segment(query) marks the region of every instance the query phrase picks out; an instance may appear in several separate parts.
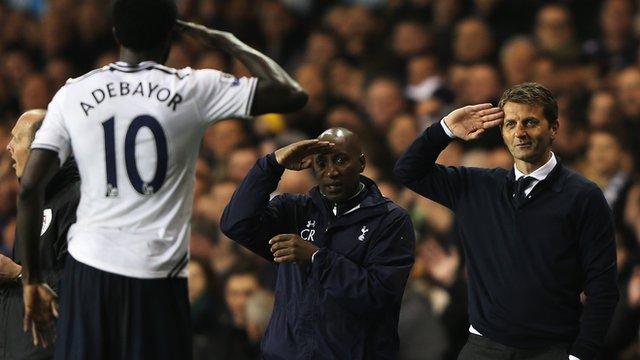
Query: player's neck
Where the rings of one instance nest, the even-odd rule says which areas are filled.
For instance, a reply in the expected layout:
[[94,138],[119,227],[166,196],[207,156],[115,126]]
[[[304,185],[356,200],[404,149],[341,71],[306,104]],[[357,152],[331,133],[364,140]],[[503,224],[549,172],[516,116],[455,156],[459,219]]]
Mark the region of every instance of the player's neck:
[[146,61],[153,61],[162,65],[166,59],[164,50],[137,51],[132,50],[125,47],[121,47],[120,50],[119,61],[134,65]]

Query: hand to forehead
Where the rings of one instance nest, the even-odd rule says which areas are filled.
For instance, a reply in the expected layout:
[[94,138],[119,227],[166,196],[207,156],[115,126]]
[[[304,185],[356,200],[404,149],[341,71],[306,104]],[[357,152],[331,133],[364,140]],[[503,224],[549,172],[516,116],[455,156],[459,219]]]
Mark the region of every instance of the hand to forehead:
[[494,107],[489,103],[484,104],[470,105],[454,110],[444,118],[445,123],[455,136],[464,140],[470,140],[478,138],[487,129],[500,125],[504,119],[504,113],[500,107]]
[[275,151],[276,161],[281,165],[290,170],[302,170],[310,167],[312,163],[310,156],[331,151],[335,144],[332,142],[315,139],[303,140],[289,145]]

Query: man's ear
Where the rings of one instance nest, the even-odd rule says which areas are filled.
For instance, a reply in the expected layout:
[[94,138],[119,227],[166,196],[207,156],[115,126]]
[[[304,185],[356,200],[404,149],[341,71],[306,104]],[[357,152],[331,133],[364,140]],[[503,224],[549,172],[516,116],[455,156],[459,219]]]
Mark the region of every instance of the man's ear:
[[550,124],[550,129],[551,135],[550,137],[552,141],[555,139],[557,132],[559,128],[559,121],[553,122],[555,123]]
[[366,158],[364,154],[361,154],[359,158],[360,166],[359,172],[362,173],[364,170],[366,166]]

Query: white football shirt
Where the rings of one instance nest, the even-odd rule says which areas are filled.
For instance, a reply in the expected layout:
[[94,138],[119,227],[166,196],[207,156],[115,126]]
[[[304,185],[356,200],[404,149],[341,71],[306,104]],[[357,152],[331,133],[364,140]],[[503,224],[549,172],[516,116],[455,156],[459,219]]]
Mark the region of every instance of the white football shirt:
[[68,251],[78,261],[101,270],[136,278],[186,277],[186,269],[196,161],[202,137],[207,127],[220,119],[249,116],[257,78],[239,78],[214,70],[173,69],[153,62],[145,62],[135,65],[117,62],[95,70],[79,78],[70,80],[57,93],[49,105],[45,119],[31,147],[57,151],[61,165],[72,152],[75,157],[81,177],[81,198],[77,213],[77,221],[68,232]]

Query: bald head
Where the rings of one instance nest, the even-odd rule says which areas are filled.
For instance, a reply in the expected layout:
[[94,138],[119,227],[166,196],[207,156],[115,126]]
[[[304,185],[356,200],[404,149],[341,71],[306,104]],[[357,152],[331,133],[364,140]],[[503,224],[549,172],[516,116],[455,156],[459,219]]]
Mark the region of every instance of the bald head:
[[17,126],[21,123],[32,131],[32,137],[35,136],[36,131],[40,128],[46,114],[46,110],[42,109],[32,109],[34,110],[29,110],[22,114],[17,120],[16,125]]
[[346,150],[352,155],[358,157],[363,154],[362,150],[362,146],[358,135],[347,129],[340,127],[335,127],[325,130],[317,139],[319,140],[328,141],[333,143],[337,145],[342,144],[342,147]]
[[9,151],[14,162],[14,166],[17,176],[20,178],[24,169],[27,160],[29,156],[30,148],[35,136],[36,131],[40,128],[44,119],[46,112],[45,110],[38,109],[34,110],[29,110],[20,116],[11,132],[11,140],[7,146],[7,150]]

